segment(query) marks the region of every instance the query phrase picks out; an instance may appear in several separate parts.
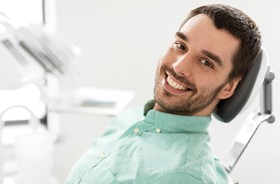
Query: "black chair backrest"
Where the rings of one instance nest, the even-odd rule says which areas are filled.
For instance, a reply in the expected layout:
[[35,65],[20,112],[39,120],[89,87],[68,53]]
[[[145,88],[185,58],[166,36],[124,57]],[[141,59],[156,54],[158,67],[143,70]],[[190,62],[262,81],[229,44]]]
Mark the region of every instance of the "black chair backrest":
[[262,48],[261,52],[259,53],[255,59],[251,68],[243,79],[238,85],[233,95],[233,96],[228,99],[227,99],[220,101],[215,110],[213,114],[217,119],[223,122],[229,122],[237,116],[241,111],[241,110],[245,110],[245,106],[247,107],[249,102],[256,96],[252,96],[253,91],[254,91],[254,95],[256,94],[255,90],[259,91],[260,88],[265,77],[265,74],[267,70],[267,58],[265,50]]

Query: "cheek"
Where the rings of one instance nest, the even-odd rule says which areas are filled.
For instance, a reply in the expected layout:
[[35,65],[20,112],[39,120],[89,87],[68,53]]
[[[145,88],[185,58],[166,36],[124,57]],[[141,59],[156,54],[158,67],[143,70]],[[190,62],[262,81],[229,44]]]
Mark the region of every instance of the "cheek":
[[200,75],[198,76],[202,76],[197,79],[196,84],[196,86],[198,90],[198,94],[213,93],[217,93],[224,87],[226,80],[217,79],[217,77],[215,76]]
[[176,59],[174,55],[175,54],[173,54],[171,49],[167,49],[161,57],[160,62],[161,63],[165,65],[169,65],[167,64],[171,65]]
[[218,87],[220,82],[219,82],[216,77],[204,74],[195,74],[197,75],[193,77],[197,80],[195,80],[196,88],[197,86],[198,90],[202,91],[208,89],[214,89],[217,85]]

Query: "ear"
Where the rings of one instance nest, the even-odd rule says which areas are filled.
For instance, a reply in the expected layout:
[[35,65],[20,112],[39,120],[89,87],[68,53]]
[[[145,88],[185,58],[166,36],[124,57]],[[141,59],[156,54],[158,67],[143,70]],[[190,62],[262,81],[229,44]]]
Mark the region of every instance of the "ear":
[[219,94],[219,98],[222,99],[220,100],[230,98],[234,93],[235,90],[237,86],[241,80],[241,78],[239,77],[237,78],[236,78],[232,80],[227,83],[226,84],[221,90]]

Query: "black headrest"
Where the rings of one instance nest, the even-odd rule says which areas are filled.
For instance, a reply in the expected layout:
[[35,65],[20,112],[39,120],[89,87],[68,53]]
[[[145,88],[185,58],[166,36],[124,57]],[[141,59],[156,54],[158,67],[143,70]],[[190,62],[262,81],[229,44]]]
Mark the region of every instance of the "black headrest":
[[229,122],[237,116],[241,110],[245,110],[244,108],[248,106],[251,102],[255,96],[251,96],[257,94],[264,80],[266,71],[267,71],[267,62],[266,53],[264,49],[262,49],[255,59],[251,68],[247,73],[245,77],[239,83],[233,95],[233,96],[228,99],[227,99],[220,101],[213,113],[214,116],[219,120],[223,122]]

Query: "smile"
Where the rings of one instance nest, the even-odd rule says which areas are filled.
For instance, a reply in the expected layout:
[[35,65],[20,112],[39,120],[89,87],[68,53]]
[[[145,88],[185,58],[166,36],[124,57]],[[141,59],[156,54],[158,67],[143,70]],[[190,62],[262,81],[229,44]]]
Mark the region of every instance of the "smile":
[[171,86],[176,89],[182,90],[186,90],[187,88],[179,84],[173,80],[172,80],[170,76],[167,76],[167,83]]
[[193,88],[189,87],[191,86],[186,84],[182,82],[181,82],[177,79],[173,77],[172,73],[171,75],[168,71],[166,71],[166,75],[163,85],[165,89],[166,90],[171,93],[174,94],[178,95],[181,94],[185,94],[187,92],[193,91]]

